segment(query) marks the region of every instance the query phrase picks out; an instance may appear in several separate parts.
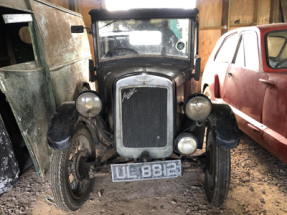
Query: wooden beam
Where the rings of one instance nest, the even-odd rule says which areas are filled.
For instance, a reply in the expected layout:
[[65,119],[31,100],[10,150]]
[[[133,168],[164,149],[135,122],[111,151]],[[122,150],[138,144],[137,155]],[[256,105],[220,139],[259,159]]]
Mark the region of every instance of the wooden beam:
[[279,23],[283,21],[283,19],[281,9],[281,5],[280,0],[271,0],[270,11],[270,18],[269,22],[272,23]]
[[224,29],[223,27],[221,33],[222,35],[228,31],[229,20],[230,14],[229,16],[230,10],[230,6],[229,8],[230,0],[222,0],[222,26],[226,26]]
[[76,0],[69,0],[68,3],[69,5],[69,9],[73,11],[76,11],[76,6],[75,8]]
[[258,13],[259,15],[258,11],[259,7],[258,9],[259,4],[259,0],[254,0],[254,8],[253,17],[253,21],[254,25],[257,25],[258,21]]
[[200,27],[199,30],[209,30],[220,29],[224,30],[222,29],[226,29],[226,26],[208,26],[206,27]]
[[282,21],[287,22],[287,1],[285,0],[281,0],[281,4],[283,16],[284,20]]
[[233,24],[229,26],[231,27],[243,27],[250,26],[254,26],[254,23],[242,23],[238,24]]
[[259,14],[261,2],[260,1],[262,0],[254,0],[254,12],[253,21],[254,25],[259,25],[259,18],[260,12]]
[[80,0],[75,0],[75,11],[81,14],[82,14],[82,1]]
[[231,2],[232,1],[228,0],[229,1],[228,8],[228,18],[227,31],[231,30],[230,29],[230,25],[231,15]]

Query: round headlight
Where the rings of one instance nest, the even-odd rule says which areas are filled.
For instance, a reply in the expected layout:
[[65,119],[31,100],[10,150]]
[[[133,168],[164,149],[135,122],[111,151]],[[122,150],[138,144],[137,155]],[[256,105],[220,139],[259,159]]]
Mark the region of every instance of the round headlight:
[[204,95],[200,94],[196,94],[189,97],[188,97],[185,103],[184,108],[185,113],[190,119],[198,121],[203,120],[207,118],[211,112],[212,108],[212,105],[210,99]]
[[194,153],[196,151],[198,143],[197,144],[197,139],[192,135],[188,133],[184,133],[180,135],[179,135],[176,140],[177,146],[178,151],[181,153],[186,155]]
[[100,98],[96,92],[90,91],[86,91],[82,93],[81,93],[76,100],[76,106],[77,112],[81,115],[85,117],[90,118],[94,117],[100,113],[102,109],[102,102]]

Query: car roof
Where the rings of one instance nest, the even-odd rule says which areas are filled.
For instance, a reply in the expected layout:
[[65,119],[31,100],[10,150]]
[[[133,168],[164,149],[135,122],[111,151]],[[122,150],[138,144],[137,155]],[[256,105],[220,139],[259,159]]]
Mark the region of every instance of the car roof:
[[199,10],[195,8],[193,9],[134,9],[119,11],[109,11],[105,9],[94,9],[89,12],[91,16],[92,20],[105,20],[126,19],[141,19],[162,18],[191,18],[195,18],[199,12]]
[[262,32],[266,33],[270,31],[282,30],[286,29],[287,31],[287,23],[276,23],[272,24],[269,24],[253,26],[245,27],[238,28],[230,31],[225,35],[229,35],[232,34],[236,32],[240,33],[240,32],[244,31],[257,29]]
[[274,23],[272,24],[268,24],[255,26],[260,29],[264,29],[277,30],[278,28],[287,29],[287,23]]

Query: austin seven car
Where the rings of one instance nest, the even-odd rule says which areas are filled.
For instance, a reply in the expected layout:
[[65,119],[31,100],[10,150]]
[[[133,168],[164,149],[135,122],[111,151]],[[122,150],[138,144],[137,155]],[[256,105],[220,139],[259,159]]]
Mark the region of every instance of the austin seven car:
[[88,85],[85,90],[78,95],[75,101],[72,100],[59,105],[50,122],[47,137],[49,146],[54,149],[51,159],[51,188],[56,205],[63,210],[77,210],[87,199],[94,185],[95,178],[111,174],[112,181],[116,183],[154,179],[163,180],[182,176],[184,172],[182,160],[194,162],[196,150],[203,150],[204,154],[200,156],[205,174],[205,190],[208,201],[213,205],[217,206],[222,205],[227,196],[229,188],[231,166],[230,149],[237,147],[239,143],[238,127],[235,116],[229,105],[212,103],[208,97],[202,94],[196,93],[196,85],[200,75],[200,58],[198,58],[198,9],[132,9],[125,11],[110,11],[103,9],[94,9],[89,12],[92,23],[91,29],[81,25],[71,25],[71,33],[74,37],[87,31],[93,36],[94,52],[95,59],[89,61],[90,81],[97,83],[97,91],[92,91]]

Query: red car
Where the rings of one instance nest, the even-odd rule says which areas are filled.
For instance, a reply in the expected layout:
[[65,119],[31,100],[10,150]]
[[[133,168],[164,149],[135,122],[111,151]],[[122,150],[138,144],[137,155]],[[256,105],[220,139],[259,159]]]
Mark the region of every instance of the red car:
[[225,34],[220,38],[208,61],[203,74],[201,89],[203,93],[211,98],[211,100],[229,104],[236,115],[239,127],[241,130],[285,163],[287,164],[287,78],[287,24],[272,24],[266,25],[236,29]]

